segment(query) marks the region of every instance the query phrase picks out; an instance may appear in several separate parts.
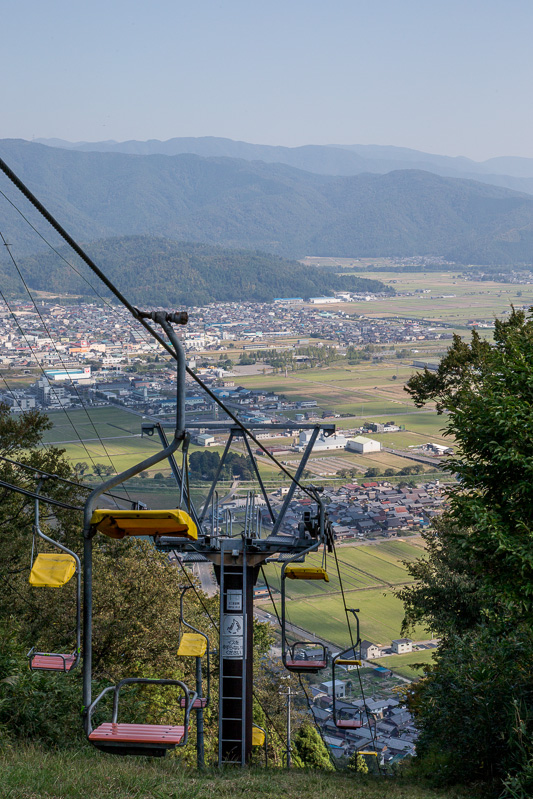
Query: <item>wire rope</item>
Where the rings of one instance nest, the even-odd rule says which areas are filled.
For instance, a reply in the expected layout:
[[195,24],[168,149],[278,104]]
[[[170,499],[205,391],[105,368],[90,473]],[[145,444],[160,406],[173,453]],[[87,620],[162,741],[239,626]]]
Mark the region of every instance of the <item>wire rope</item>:
[[[331,540],[341,592],[347,623],[351,644],[353,656],[355,657],[356,653],[350,621],[348,608],[347,608],[344,590],[334,537],[332,535]],[[366,714],[368,726],[375,752],[377,752],[377,747],[375,731],[372,727],[371,718],[371,714],[367,705],[359,667],[356,667],[363,705]],[[378,762],[378,770],[381,774],[381,768]]]
[[[24,339],[33,357],[38,368],[46,379],[45,372],[35,353],[31,344],[28,339],[24,330],[20,324],[15,314],[2,291],[0,289],[0,296],[3,300],[14,320],[16,325]],[[96,464],[84,441],[83,441],[67,411],[66,408],[62,408],[63,411],[79,441],[93,465],[93,469]],[[56,399],[59,399],[56,394],[54,387],[51,385],[51,391],[56,395]],[[1,232],[0,235],[3,239]]]
[[298,676],[300,686],[305,696],[309,711],[313,719],[314,725],[318,732],[332,764],[337,771],[338,769],[338,765],[334,759],[330,748],[327,744],[320,724],[317,722],[310,699],[309,695],[303,682],[301,672]]
[[[175,360],[177,355],[162,335],[151,326],[141,314],[116,287],[113,283],[44,206],[10,168],[4,160],[0,158],[0,168],[9,179],[89,267],[102,281],[115,296]],[[187,365],[185,370],[192,378],[208,395],[239,427],[242,431],[247,433],[254,442],[271,461],[309,496],[313,498],[312,493],[292,475],[233,413]]]
[[12,484],[6,481],[0,480],[0,486],[16,492],[31,498],[38,499],[48,504],[66,509],[74,510],[82,512],[83,508],[59,501],[59,500],[52,499]]
[[[94,490],[94,487],[62,477],[58,475],[45,472],[44,470],[0,455],[0,460],[2,460],[25,469],[44,475],[45,477],[55,479],[69,485],[77,487],[90,492]],[[110,492],[106,492],[103,496],[109,496],[126,502],[125,498],[120,496],[111,494]]]
[[[55,351],[63,368],[68,372],[63,359],[38,307],[14,256],[1,231],[0,236],[6,248],[10,258],[36,311],[42,325],[45,331],[52,342]],[[72,382],[72,387],[84,411],[86,416],[100,443],[105,454],[114,471],[118,472],[109,453],[85,405],[76,385]],[[126,486],[123,487],[130,502],[132,501]],[[86,445],[84,449],[88,452]],[[81,436],[78,436],[81,442]]]

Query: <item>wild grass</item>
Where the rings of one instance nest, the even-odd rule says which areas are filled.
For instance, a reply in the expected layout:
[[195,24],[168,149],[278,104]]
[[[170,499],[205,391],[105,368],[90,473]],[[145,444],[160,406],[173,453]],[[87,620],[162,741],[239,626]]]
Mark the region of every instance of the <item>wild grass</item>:
[[472,794],[460,789],[434,790],[412,782],[407,778],[388,779],[347,773],[331,773],[307,770],[263,769],[256,768],[219,770],[209,769],[202,773],[185,768],[178,758],[170,757],[154,760],[136,757],[120,758],[102,754],[87,749],[56,752],[45,752],[36,747],[13,747],[0,754],[0,794],[3,799],[214,799],[234,799],[254,797],[261,799],[316,799],[381,799],[385,796],[389,799],[466,799]]

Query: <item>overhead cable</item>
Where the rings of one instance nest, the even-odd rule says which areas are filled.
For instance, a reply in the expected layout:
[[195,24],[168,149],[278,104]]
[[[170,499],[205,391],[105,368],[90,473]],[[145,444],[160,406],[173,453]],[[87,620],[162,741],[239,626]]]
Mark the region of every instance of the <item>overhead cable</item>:
[[[133,306],[78,244],[10,168],[4,160],[0,158],[0,169],[58,233],[101,280],[114,295],[175,360],[176,355],[173,349],[168,343],[141,315],[138,309]],[[208,395],[238,426],[242,431],[247,433],[257,446],[277,467],[300,487],[309,496],[313,498],[311,494],[303,484],[294,480],[294,476],[277,460],[261,441],[256,438],[245,426],[203,382],[187,365],[186,368],[187,372]]]

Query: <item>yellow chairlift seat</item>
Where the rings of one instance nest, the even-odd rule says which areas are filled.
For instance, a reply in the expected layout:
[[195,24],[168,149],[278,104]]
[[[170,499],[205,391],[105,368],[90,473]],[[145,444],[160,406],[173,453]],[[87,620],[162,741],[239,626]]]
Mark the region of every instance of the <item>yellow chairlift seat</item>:
[[126,536],[173,536],[197,540],[198,534],[196,525],[190,516],[185,511],[178,509],[150,510],[130,510],[96,509],[91,519],[91,524],[101,533],[111,538],[120,539]]
[[326,570],[322,568],[308,567],[290,566],[285,569],[285,576],[290,579],[305,580],[322,580],[329,583],[329,576]]
[[76,561],[71,555],[60,553],[41,553],[37,555],[32,567],[29,579],[29,583],[33,586],[38,587],[60,587],[66,584],[72,578],[76,571]]
[[205,654],[207,646],[207,641],[205,637],[199,634],[191,633],[184,633],[182,636],[177,653],[178,656],[190,656],[201,657]]
[[253,725],[252,732],[252,746],[263,746],[265,742],[265,732],[261,729]]
[[360,660],[347,658],[340,658],[335,661],[335,665],[341,665],[346,666],[351,665],[360,666],[362,665]]

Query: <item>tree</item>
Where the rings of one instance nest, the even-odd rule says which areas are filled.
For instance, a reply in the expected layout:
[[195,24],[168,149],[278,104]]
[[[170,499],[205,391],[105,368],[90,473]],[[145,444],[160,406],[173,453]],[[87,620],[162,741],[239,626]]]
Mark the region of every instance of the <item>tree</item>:
[[530,628],[533,615],[533,555],[532,536],[533,494],[531,487],[533,455],[532,393],[533,353],[533,319],[513,310],[508,320],[495,323],[494,342],[485,341],[474,331],[468,344],[456,336],[436,372],[425,371],[409,379],[407,389],[419,407],[433,400],[440,415],[445,412],[444,433],[455,437],[456,456],[447,460],[443,467],[458,476],[458,483],[449,493],[449,510],[425,537],[429,553],[425,566],[420,560],[407,567],[416,584],[398,592],[406,604],[406,627],[417,619],[429,623],[441,641],[435,664],[412,690],[409,702],[421,731],[418,747],[419,757],[428,759],[434,772],[447,781],[485,781],[503,796],[528,797],[533,791],[533,636]]
[[293,738],[293,746],[295,751],[303,766],[309,768],[330,771],[334,770],[327,748],[321,738],[315,726],[306,721],[298,730]]
[[379,469],[374,467],[370,467],[365,473],[365,477],[374,478],[372,477],[377,477],[380,473]]
[[533,494],[531,486],[533,455],[533,426],[531,418],[533,351],[533,319],[513,310],[507,322],[495,322],[494,345],[482,340],[475,330],[469,345],[455,335],[452,345],[436,372],[425,371],[411,378],[406,387],[418,407],[431,400],[435,401],[438,413],[448,412],[443,434],[455,437],[459,454],[446,462],[444,468],[459,477],[459,488],[450,493],[451,515],[458,524],[455,535],[467,536],[465,544],[476,554],[475,572],[494,590],[508,601],[510,609],[529,615],[533,613],[533,552],[531,546],[531,520],[533,516]]

